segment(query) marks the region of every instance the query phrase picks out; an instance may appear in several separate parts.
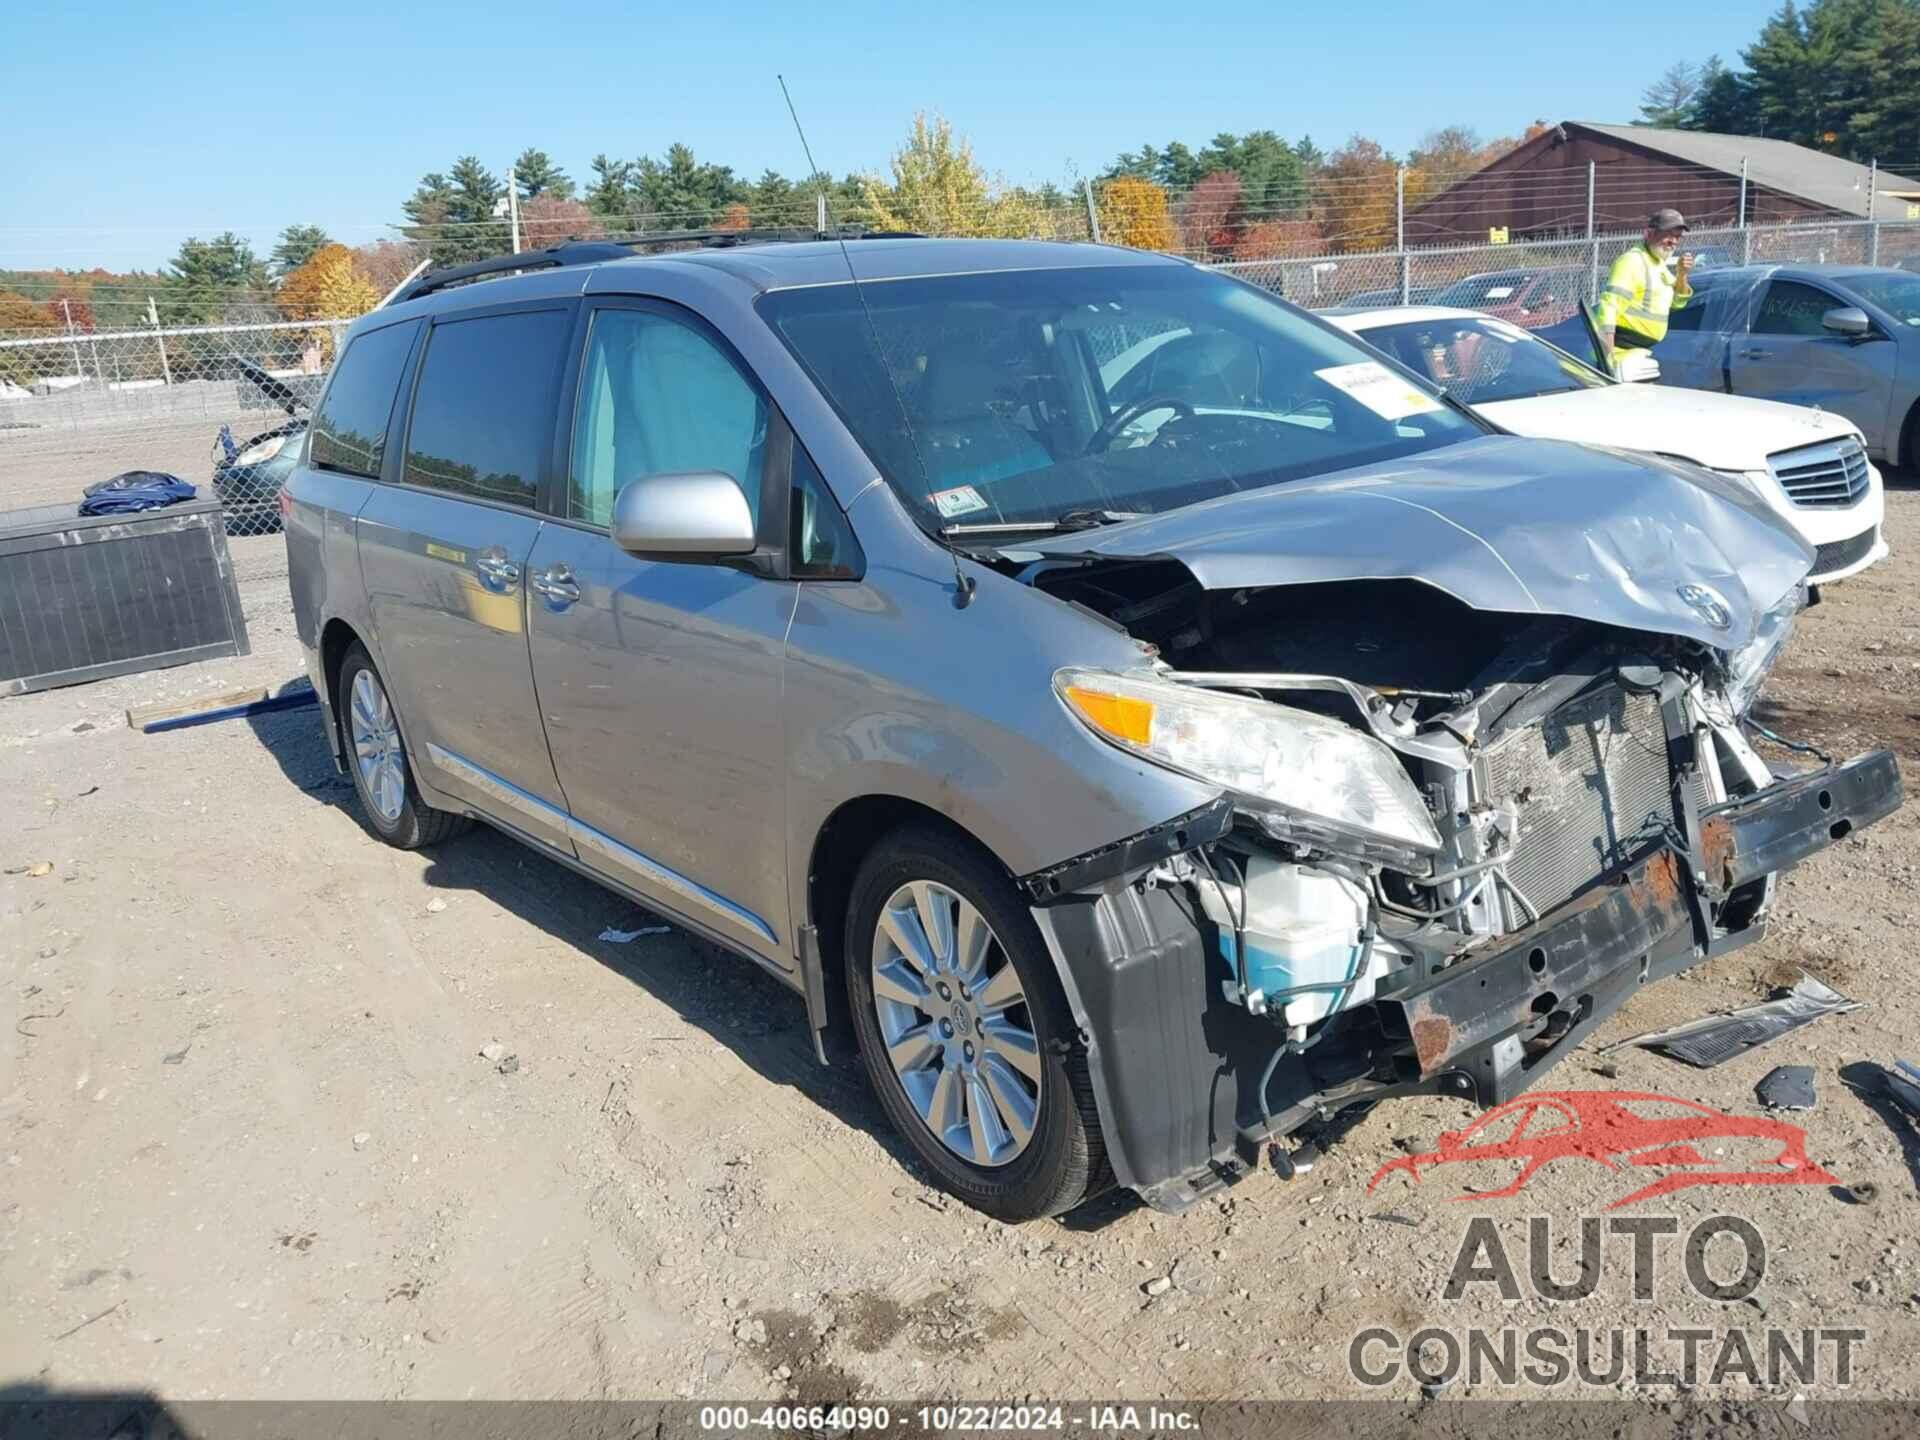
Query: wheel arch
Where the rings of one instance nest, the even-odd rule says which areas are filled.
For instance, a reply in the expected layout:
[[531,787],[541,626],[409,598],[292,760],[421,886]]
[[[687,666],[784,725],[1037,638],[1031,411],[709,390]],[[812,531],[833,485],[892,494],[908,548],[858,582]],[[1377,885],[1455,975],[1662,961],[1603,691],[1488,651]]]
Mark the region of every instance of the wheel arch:
[[882,838],[907,824],[922,824],[947,833],[989,859],[1011,882],[1015,874],[985,841],[952,817],[920,801],[893,793],[870,793],[845,800],[830,813],[814,835],[808,858],[803,926],[812,943],[803,942],[800,960],[818,1054],[829,1062],[856,1054],[846,984],[846,911],[859,868]]
[[341,726],[338,698],[340,673],[347,653],[356,642],[365,646],[364,640],[349,622],[337,616],[327,620],[321,631],[319,648],[320,672],[324,688],[322,698],[326,716],[326,730],[337,768],[344,768],[345,742]]
[[1890,465],[1903,467],[1910,466],[1920,467],[1920,397],[1916,397],[1903,420],[1896,443],[1887,458]]

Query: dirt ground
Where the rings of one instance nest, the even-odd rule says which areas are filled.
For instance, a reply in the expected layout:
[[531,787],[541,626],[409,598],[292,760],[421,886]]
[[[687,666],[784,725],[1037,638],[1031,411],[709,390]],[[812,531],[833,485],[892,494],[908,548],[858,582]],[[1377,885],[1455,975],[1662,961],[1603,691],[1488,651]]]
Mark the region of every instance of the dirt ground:
[[[1684,1191],[1634,1213],[1745,1216],[1766,1240],[1766,1274],[1752,1300],[1724,1306],[1693,1293],[1672,1250],[1650,1301],[1631,1299],[1623,1242],[1610,1242],[1597,1292],[1583,1301],[1503,1300],[1486,1284],[1453,1302],[1441,1294],[1471,1221],[1490,1216],[1523,1275],[1529,1216],[1547,1218],[1560,1279],[1575,1265],[1580,1219],[1627,1192],[1620,1177],[1575,1161],[1548,1167],[1518,1200],[1465,1196],[1451,1173],[1366,1187],[1377,1167],[1471,1118],[1458,1101],[1408,1101],[1371,1110],[1300,1180],[1264,1173],[1175,1220],[1114,1195],[1060,1221],[1008,1229],[947,1200],[917,1171],[857,1073],[815,1066],[797,998],[745,965],[716,960],[672,932],[612,944],[600,932],[651,923],[628,904],[484,829],[423,855],[387,850],[362,830],[311,709],[145,737],[125,727],[125,707],[299,676],[278,537],[233,542],[254,646],[248,657],[0,702],[1,869],[0,888],[0,1384],[153,1390],[166,1397],[799,1397],[1353,1397],[1347,1342],[1365,1326],[1860,1326],[1853,1394],[1913,1398],[1920,1352],[1920,1134],[1873,1092],[1870,1066],[1920,1054],[1920,1013],[1910,960],[1920,805],[1839,846],[1788,878],[1767,940],[1641,993],[1542,1088],[1650,1090],[1753,1116],[1755,1081],[1780,1062],[1814,1066],[1818,1108],[1801,1116],[1813,1160],[1879,1198],[1856,1204],[1825,1185]],[[1889,494],[1893,558],[1808,613],[1767,701],[1768,723],[1847,753],[1888,743],[1920,774],[1920,480],[1905,478]],[[1803,966],[1867,1005],[1707,1072],[1607,1042],[1752,1000]],[[1513,1393],[1459,1383],[1447,1396]],[[1377,1393],[1416,1399],[1405,1377]]]

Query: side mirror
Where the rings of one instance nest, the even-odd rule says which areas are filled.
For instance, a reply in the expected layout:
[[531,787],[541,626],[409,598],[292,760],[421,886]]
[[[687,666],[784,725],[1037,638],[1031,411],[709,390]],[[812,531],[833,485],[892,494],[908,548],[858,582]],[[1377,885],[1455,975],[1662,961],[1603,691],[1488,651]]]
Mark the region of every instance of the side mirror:
[[1840,307],[1827,311],[1822,318],[1822,325],[1829,332],[1853,339],[1864,339],[1871,333],[1871,321],[1864,311],[1857,307]]
[[743,491],[731,477],[718,471],[652,474],[625,484],[615,499],[611,528],[612,541],[623,550],[639,556],[678,557],[717,557],[750,554],[756,547],[755,525]]

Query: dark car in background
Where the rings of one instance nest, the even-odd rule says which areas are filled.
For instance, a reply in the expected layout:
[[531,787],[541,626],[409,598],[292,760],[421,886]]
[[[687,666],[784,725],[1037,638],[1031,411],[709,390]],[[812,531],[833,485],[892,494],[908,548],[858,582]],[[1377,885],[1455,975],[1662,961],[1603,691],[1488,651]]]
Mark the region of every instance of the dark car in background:
[[1839,413],[1859,427],[1871,454],[1892,464],[1920,465],[1920,275],[1893,267],[1807,264],[1730,267],[1695,276],[1693,302],[1671,314],[1668,335],[1652,352],[1660,366],[1659,383],[1784,401]]
[[267,399],[281,407],[289,418],[284,423],[238,442],[224,424],[213,445],[213,488],[225,511],[227,532],[231,535],[258,535],[278,532],[281,525],[279,495],[295,466],[308,425],[309,401],[297,387],[249,361],[240,361],[236,367]]

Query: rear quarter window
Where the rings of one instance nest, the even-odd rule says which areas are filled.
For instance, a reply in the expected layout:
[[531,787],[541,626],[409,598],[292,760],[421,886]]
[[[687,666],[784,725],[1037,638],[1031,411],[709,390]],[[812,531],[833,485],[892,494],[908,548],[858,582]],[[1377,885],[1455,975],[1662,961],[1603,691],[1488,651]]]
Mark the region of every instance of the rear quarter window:
[[549,449],[560,363],[572,316],[566,310],[537,310],[438,322],[430,333],[414,396],[403,475],[404,483],[529,508],[535,505],[543,461]]
[[354,338],[342,356],[310,428],[309,464],[317,468],[374,478],[379,475],[398,384],[418,328],[417,320],[367,331]]

